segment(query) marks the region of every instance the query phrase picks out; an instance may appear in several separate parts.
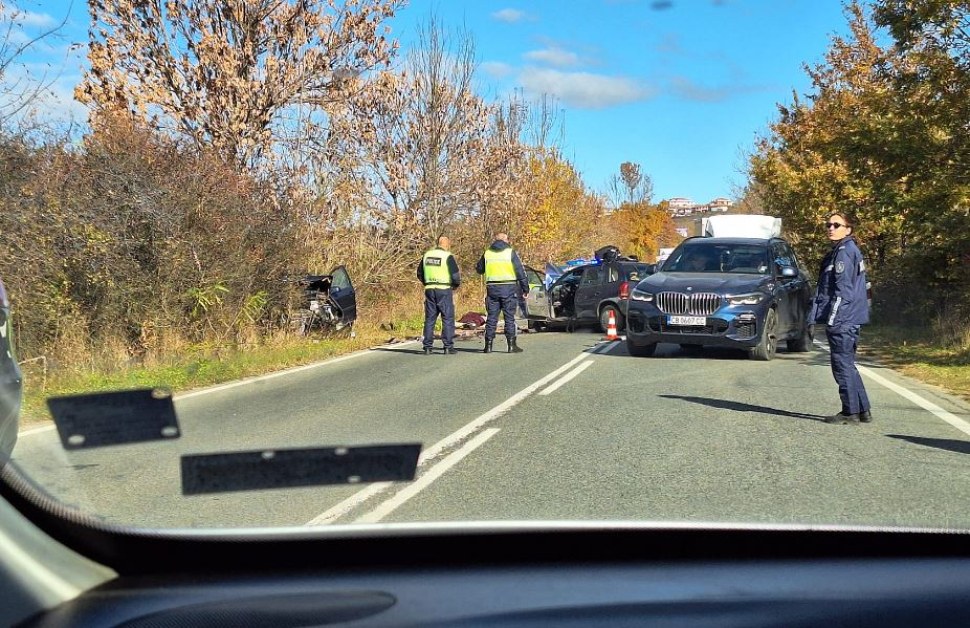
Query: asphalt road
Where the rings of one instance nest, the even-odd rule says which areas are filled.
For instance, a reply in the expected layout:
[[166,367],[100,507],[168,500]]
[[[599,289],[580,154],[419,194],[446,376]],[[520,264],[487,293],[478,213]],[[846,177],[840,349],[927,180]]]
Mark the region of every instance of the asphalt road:
[[[863,368],[876,420],[868,425],[827,425],[820,420],[840,408],[824,348],[805,354],[779,353],[773,362],[756,362],[728,350],[685,351],[674,345],[661,345],[656,358],[630,358],[623,343],[603,343],[598,332],[523,335],[524,354],[480,354],[481,339],[460,343],[457,356],[421,356],[418,344],[379,348],[298,370],[175,397],[182,437],[175,440],[65,452],[52,428],[22,432],[13,459],[54,497],[109,520],[146,527],[257,527],[417,521],[492,520],[624,520],[889,525],[970,528],[970,405],[874,364]],[[181,495],[179,456],[186,454],[306,447],[423,443],[416,481],[248,491],[188,496]]]

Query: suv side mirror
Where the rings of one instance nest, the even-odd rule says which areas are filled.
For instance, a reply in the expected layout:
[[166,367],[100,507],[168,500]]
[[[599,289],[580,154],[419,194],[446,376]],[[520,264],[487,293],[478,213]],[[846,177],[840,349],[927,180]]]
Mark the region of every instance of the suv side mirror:
[[647,268],[647,273],[648,275],[656,273],[658,269],[659,265],[660,264],[649,264]]
[[782,266],[779,275],[784,278],[793,278],[798,276],[798,272],[796,268],[789,266]]

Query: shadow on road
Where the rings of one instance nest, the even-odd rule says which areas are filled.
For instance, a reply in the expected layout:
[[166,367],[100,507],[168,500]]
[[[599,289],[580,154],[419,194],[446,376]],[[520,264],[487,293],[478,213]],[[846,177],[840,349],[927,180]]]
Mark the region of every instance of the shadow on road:
[[891,434],[887,437],[909,442],[915,444],[965,454],[970,454],[970,442],[966,441],[949,439],[930,438],[895,434]]
[[794,412],[728,400],[678,395],[660,394],[659,397],[670,399],[675,399],[687,401],[714,408],[730,410],[741,412],[755,412],[778,416],[819,421],[823,421],[825,416]]

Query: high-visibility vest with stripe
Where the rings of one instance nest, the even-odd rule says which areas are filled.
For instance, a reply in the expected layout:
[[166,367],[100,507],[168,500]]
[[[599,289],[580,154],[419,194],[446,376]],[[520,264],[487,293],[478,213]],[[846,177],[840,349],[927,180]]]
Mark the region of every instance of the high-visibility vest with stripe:
[[451,282],[451,275],[448,265],[448,259],[453,256],[451,253],[442,249],[435,248],[426,252],[423,259],[423,274],[426,289],[449,289],[452,287]]
[[499,251],[495,251],[491,249],[486,250],[484,254],[485,264],[485,277],[486,283],[507,283],[517,281],[514,265],[512,261],[513,253],[513,249],[510,247]]

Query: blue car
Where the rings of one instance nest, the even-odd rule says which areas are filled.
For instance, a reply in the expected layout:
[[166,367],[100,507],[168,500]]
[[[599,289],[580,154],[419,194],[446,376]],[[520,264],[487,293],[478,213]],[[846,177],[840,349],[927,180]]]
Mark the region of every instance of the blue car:
[[812,330],[808,317],[813,293],[811,282],[788,243],[781,238],[696,237],[685,240],[676,248],[657,273],[638,283],[630,294],[627,316],[627,346],[630,354],[636,356],[652,356],[658,343],[675,343],[685,347],[720,346],[746,350],[754,360],[771,360],[780,342],[785,341],[790,352],[805,352],[811,348]]

